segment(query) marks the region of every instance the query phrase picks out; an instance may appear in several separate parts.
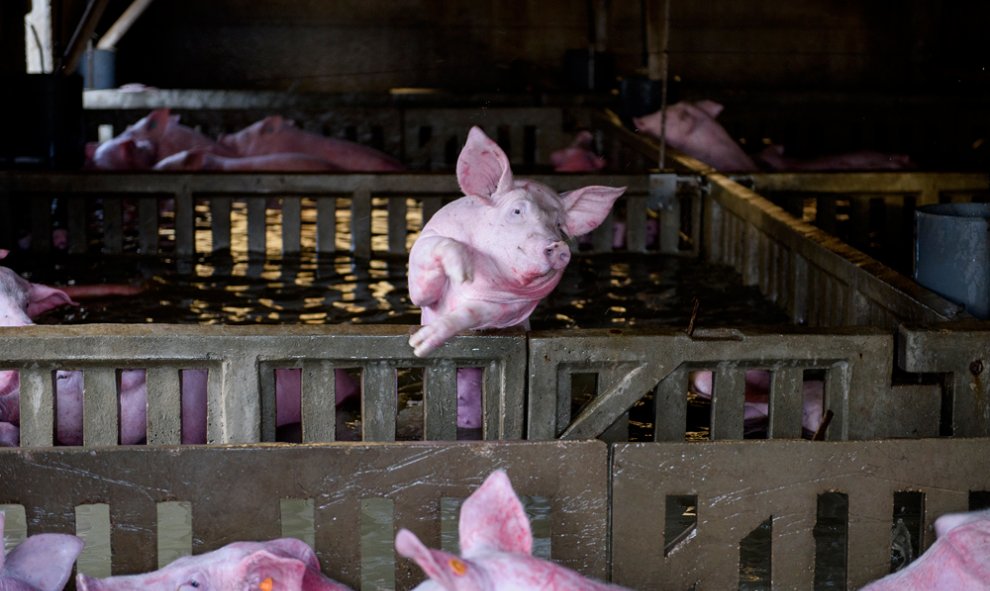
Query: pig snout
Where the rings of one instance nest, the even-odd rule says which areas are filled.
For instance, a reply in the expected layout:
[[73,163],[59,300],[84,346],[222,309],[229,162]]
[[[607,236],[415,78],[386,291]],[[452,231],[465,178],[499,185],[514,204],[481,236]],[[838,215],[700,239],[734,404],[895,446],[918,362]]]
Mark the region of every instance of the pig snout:
[[557,270],[563,269],[569,262],[571,255],[569,246],[564,241],[554,241],[547,245],[543,251],[552,269]]

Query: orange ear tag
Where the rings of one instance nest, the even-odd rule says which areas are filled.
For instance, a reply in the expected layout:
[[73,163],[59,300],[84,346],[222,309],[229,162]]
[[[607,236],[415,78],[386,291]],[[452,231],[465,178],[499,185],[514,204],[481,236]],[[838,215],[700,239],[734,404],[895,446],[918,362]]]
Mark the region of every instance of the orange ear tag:
[[468,570],[467,564],[460,560],[456,558],[451,558],[449,561],[449,565],[454,574],[458,576],[462,576],[466,574]]
[[274,583],[272,577],[268,577],[259,583],[259,591],[272,591],[274,588]]

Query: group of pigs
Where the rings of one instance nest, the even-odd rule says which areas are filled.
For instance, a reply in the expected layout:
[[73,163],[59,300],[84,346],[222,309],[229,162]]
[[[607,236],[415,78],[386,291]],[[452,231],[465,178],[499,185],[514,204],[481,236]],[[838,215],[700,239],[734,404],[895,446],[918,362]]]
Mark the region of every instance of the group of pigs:
[[[524,326],[539,301],[554,289],[571,257],[567,239],[587,234],[601,224],[624,189],[595,185],[560,194],[543,184],[514,177],[505,152],[478,128],[471,129],[457,163],[457,180],[465,196],[443,207],[425,226],[410,253],[408,278],[411,301],[422,308],[422,326],[409,340],[415,356],[427,356],[454,335],[465,330]],[[411,532],[400,531],[396,539],[397,552],[416,561],[430,578],[420,589],[613,589],[531,556],[532,539],[527,519],[505,475],[497,471],[462,507],[460,527],[461,557],[426,548]],[[201,164],[277,155],[320,157],[332,166],[354,170],[395,170],[398,165],[387,156],[319,141],[320,153],[296,151],[305,132],[278,118],[268,118],[231,137],[214,142],[181,125],[165,110],[158,110],[94,151],[93,165],[106,168],[164,168],[196,158]],[[95,580],[79,575],[80,589],[192,588],[301,589],[344,589],[321,574],[314,552],[300,541],[237,542],[206,555],[184,558],[153,574]],[[919,561],[897,575],[897,583],[878,582],[873,589],[986,589],[990,546],[990,514],[976,514],[942,519],[938,542]],[[57,589],[64,585],[82,543],[72,536],[33,536],[12,552],[0,568],[0,589]],[[45,306],[72,303],[67,293],[28,283],[8,269],[0,268],[0,325],[21,326]],[[461,369],[458,373],[458,425],[479,426],[482,418],[480,378]],[[64,411],[73,415],[63,420],[81,427],[82,391],[77,372],[59,372],[59,440]],[[16,427],[17,373],[4,371],[0,396],[0,431]],[[133,376],[134,405],[121,402],[122,425],[144,429],[145,389],[142,376]],[[590,136],[579,136],[559,166],[599,166],[604,163],[587,153]],[[747,373],[747,399],[766,393],[765,375]],[[190,426],[205,421],[205,403],[189,416]],[[705,393],[705,374],[695,376],[696,388]],[[944,577],[955,577],[953,586],[940,586]],[[200,374],[201,386],[205,402],[205,376]],[[133,405],[135,417],[122,416]],[[671,127],[678,116],[667,114]],[[292,388],[298,401],[298,380]],[[668,141],[676,136],[668,126]]]
[[97,145],[92,144],[87,147],[88,167],[101,170],[166,170],[269,171],[342,171],[383,172],[404,170],[403,165],[390,155],[355,142],[328,137],[301,129],[292,121],[277,115],[269,116],[233,134],[222,135],[215,140],[179,122],[180,117],[163,108],[155,110],[112,139]]
[[[428,579],[415,588],[419,591],[518,591],[536,589],[552,591],[594,591],[619,590],[624,588],[589,579],[563,566],[532,556],[533,538],[529,520],[505,472],[497,469],[462,503],[458,528],[460,556],[428,547],[412,532],[401,528],[395,538],[396,552],[417,563]],[[77,573],[76,586],[81,591],[193,590],[308,591],[343,591],[349,588],[325,576],[314,551],[305,543],[291,537],[261,542],[235,542],[208,553],[180,558],[156,571],[143,574],[121,575],[100,579]],[[943,515],[935,521],[936,541],[921,557],[907,567],[867,586],[864,591],[978,591],[990,589],[990,509],[976,512]],[[74,563],[85,543],[78,537],[66,534],[39,534],[29,537],[5,556],[0,546],[0,591],[59,591],[67,584]],[[4,514],[0,512],[0,539],[4,529]]]

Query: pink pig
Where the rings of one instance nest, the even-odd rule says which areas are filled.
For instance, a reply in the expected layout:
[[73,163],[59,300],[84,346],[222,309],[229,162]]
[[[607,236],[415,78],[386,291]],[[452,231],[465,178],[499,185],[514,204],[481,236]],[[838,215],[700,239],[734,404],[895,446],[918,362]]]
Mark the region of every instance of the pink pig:
[[550,158],[555,172],[582,172],[597,171],[603,169],[606,165],[605,159],[594,153],[591,149],[593,138],[592,134],[586,130],[581,130],[568,147],[552,152]]
[[[765,429],[769,415],[770,371],[756,369],[745,371],[745,383],[744,422],[746,431]],[[812,435],[817,431],[822,421],[823,415],[824,383],[818,379],[803,382],[802,388],[803,406],[802,425],[804,430]],[[711,371],[697,371],[690,374],[690,390],[702,398],[711,399],[713,390],[712,385],[713,375]]]
[[399,171],[405,168],[398,160],[378,150],[350,141],[328,137],[300,129],[291,121],[278,116],[269,116],[234,134],[222,135],[219,142],[240,157],[248,157],[288,153],[305,154],[327,161],[341,170],[375,172]]
[[71,576],[72,568],[84,545],[83,541],[74,535],[62,534],[38,534],[28,537],[5,556],[3,541],[5,526],[5,513],[0,511],[0,591],[62,591]]
[[424,591],[433,588],[455,591],[505,591],[527,589],[586,591],[620,590],[624,588],[588,579],[572,570],[532,556],[533,540],[529,522],[522,505],[515,493],[505,472],[497,469],[463,504],[460,512],[459,533],[461,557],[428,548],[410,530],[402,529],[397,533],[395,545],[399,554],[416,562],[431,580],[416,588]]
[[[666,107],[664,124],[666,129],[665,140],[670,146],[721,171],[752,171],[757,169],[755,163],[729,135],[716,119],[723,109],[722,105],[709,99],[695,102],[680,102]],[[637,129],[659,139],[660,135],[661,111],[633,119]]]
[[907,154],[885,153],[867,150],[861,150],[852,152],[828,155],[805,159],[792,158],[784,155],[784,146],[778,145],[770,145],[756,155],[757,159],[766,164],[769,169],[776,171],[802,170],[809,171],[848,170],[900,170],[913,168],[915,164]]
[[220,171],[290,171],[294,172],[315,171],[340,171],[339,167],[320,158],[306,154],[282,153],[243,157],[227,157],[196,149],[179,152],[161,160],[154,166],[154,170],[180,170],[197,171],[201,170]]
[[183,557],[156,571],[144,574],[126,575],[95,579],[80,573],[75,580],[79,591],[135,591],[147,589],[176,589],[267,591],[348,591],[348,587],[330,579],[322,574],[317,556],[307,544],[294,538],[283,538],[264,542],[234,542],[214,551],[199,555]]
[[[471,329],[502,328],[524,324],[541,299],[554,289],[571,257],[566,238],[588,233],[603,221],[624,188],[589,186],[560,195],[545,185],[526,180],[514,180],[506,154],[476,126],[472,128],[457,163],[457,179],[465,196],[442,207],[425,226],[410,251],[408,280],[411,301],[422,308],[422,327],[408,340],[418,357],[426,356],[458,332]],[[479,427],[481,422],[480,371],[461,369],[458,373],[458,426]]]
[[865,587],[862,591],[990,591],[990,508],[979,511],[942,515],[935,521],[937,540],[923,555],[903,569],[887,576]]
[[[132,286],[114,285],[73,286],[64,290],[29,282],[8,268],[0,266],[0,327],[19,327],[33,324],[33,318],[49,310],[65,305],[79,305],[70,298],[70,292],[78,297],[134,294]],[[83,409],[84,387],[82,371],[56,371],[56,442],[65,445],[81,445],[83,441]],[[124,369],[120,374],[119,390],[120,412],[120,442],[125,445],[140,443],[145,439],[147,428],[147,398],[146,375],[144,369]],[[207,435],[207,371],[202,369],[188,369],[181,372],[182,408],[181,442],[186,443],[205,443]],[[19,442],[20,405],[19,373],[12,370],[0,370],[0,446],[17,446]],[[280,426],[301,422],[301,370],[297,368],[276,369],[276,424]],[[359,392],[359,386],[346,371],[335,371],[336,403],[340,403]],[[0,258],[6,257],[6,251],[0,249]]]
[[116,137],[96,147],[93,157],[93,166],[98,169],[117,170],[149,169],[158,161],[185,150],[197,149],[225,156],[234,156],[233,151],[210,138],[187,126],[180,124],[178,115],[172,115],[167,107],[153,111],[129,127]]

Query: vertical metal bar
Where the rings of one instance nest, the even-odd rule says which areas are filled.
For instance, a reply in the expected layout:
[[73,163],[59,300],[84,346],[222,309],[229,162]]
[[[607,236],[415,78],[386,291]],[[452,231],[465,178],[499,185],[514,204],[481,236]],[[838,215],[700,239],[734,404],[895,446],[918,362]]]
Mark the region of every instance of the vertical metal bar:
[[20,447],[46,447],[54,444],[55,430],[55,396],[54,375],[51,368],[39,367],[19,368],[20,408]]
[[371,254],[371,195],[369,190],[365,188],[360,188],[353,193],[351,207],[351,250],[354,256],[361,258],[369,258]]
[[316,197],[317,217],[317,252],[322,253],[331,253],[336,251],[336,197]]
[[800,438],[802,434],[803,400],[803,370],[799,368],[780,368],[772,371],[769,405],[769,422],[767,438]]
[[86,447],[118,445],[119,439],[119,402],[116,370],[111,367],[89,367],[83,373],[84,398],[83,403],[83,442]]
[[394,441],[397,411],[396,377],[394,369],[386,362],[382,361],[369,363],[362,373],[362,411],[362,433],[364,441]]
[[282,214],[282,248],[283,254],[298,254],[301,249],[301,198],[297,196],[283,197]]
[[104,248],[105,252],[112,254],[120,254],[123,250],[123,234],[122,230],[123,214],[123,198],[116,196],[103,195],[103,202],[104,216],[103,225],[104,232],[103,235]]
[[[675,254],[679,253],[681,217],[681,208],[679,199],[675,197],[668,206],[659,212],[659,249],[662,254]],[[692,222],[693,227],[697,228],[698,222],[696,217]],[[697,248],[696,235],[693,241],[693,248]]]
[[627,214],[626,218],[627,244],[627,249],[631,252],[639,252],[641,253],[646,251],[646,224],[647,218],[646,195],[634,195],[628,197],[626,201],[626,208]]
[[718,365],[713,378],[712,406],[711,411],[711,436],[712,440],[721,439],[742,439],[744,431],[743,419],[744,415],[744,370],[724,363]]
[[457,404],[457,391],[456,364],[450,360],[443,359],[424,369],[424,439],[429,440],[455,440],[457,436],[456,426]]
[[169,445],[181,443],[182,422],[181,383],[179,369],[172,367],[154,367],[146,369],[147,409],[147,444],[152,445]]
[[247,197],[245,200],[247,207],[247,244],[248,252],[252,254],[262,254],[266,252],[267,245],[266,226],[266,197]]
[[212,252],[230,250],[231,240],[231,197],[226,197],[212,196],[209,200],[209,206],[211,219],[210,223],[212,238]]
[[260,412],[261,416],[261,441],[270,442],[276,441],[277,435],[277,387],[278,375],[286,372],[265,363],[260,363],[259,369]]
[[191,191],[188,185],[182,185],[175,194],[175,248],[177,256],[184,257],[195,255],[195,234],[194,203]]
[[336,412],[336,375],[333,363],[327,360],[304,361],[302,372],[301,404],[302,424],[302,439],[303,443],[316,442],[330,442],[335,440]]
[[654,391],[655,416],[654,421],[654,440],[659,442],[674,441],[684,441],[687,422],[687,370],[683,368],[677,368],[661,380]]
[[159,213],[158,198],[154,196],[138,198],[138,215],[139,249],[142,254],[157,254],[159,242]]
[[394,254],[401,255],[407,253],[406,244],[407,222],[407,203],[405,197],[392,196],[388,200],[387,210],[388,218],[388,246],[390,254]]

